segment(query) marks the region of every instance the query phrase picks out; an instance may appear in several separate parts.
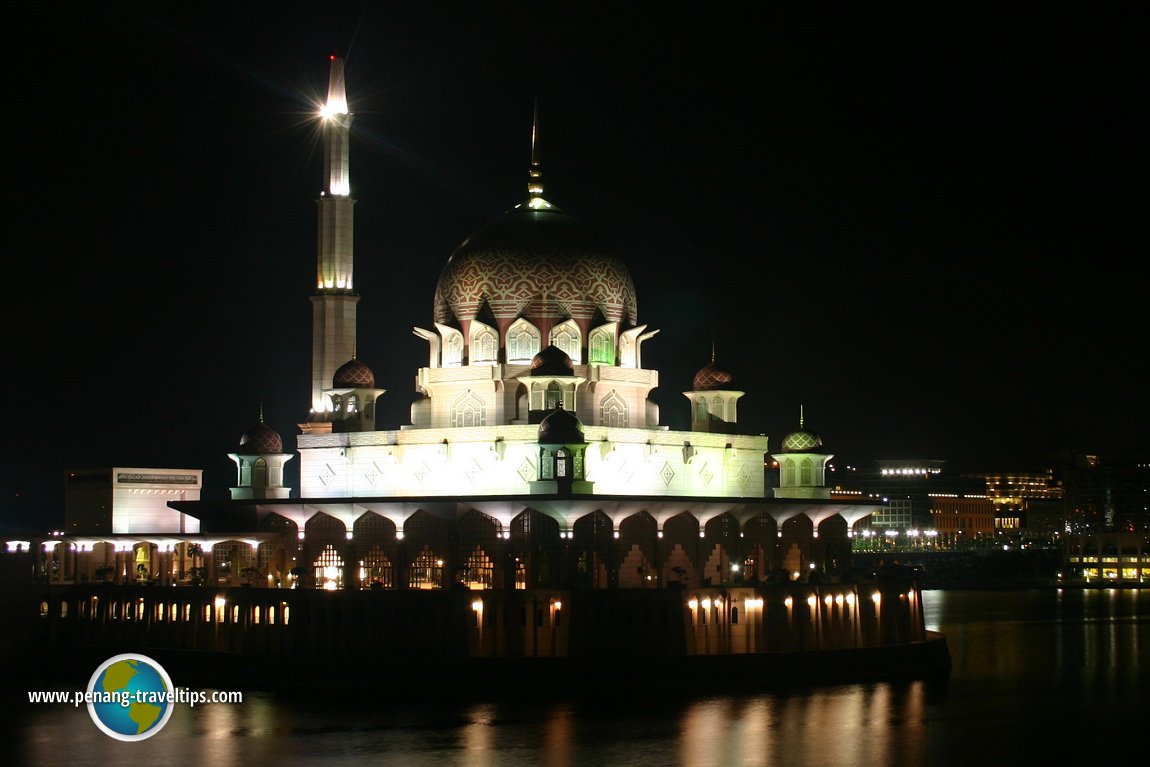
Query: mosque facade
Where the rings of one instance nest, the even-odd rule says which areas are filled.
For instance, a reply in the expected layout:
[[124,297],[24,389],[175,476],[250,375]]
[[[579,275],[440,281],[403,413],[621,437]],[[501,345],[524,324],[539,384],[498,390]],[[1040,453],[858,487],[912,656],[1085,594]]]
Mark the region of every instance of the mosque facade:
[[[333,56],[323,120],[325,186],[319,200],[317,273],[313,307],[311,401],[292,455],[262,417],[229,453],[237,468],[230,499],[170,501],[170,508],[198,522],[198,532],[147,530],[129,538],[71,535],[44,542],[40,571],[46,584],[73,590],[44,599],[42,610],[59,637],[96,636],[134,619],[133,631],[164,638],[171,649],[242,650],[275,655],[302,641],[295,632],[318,631],[333,643],[344,619],[315,619],[322,591],[346,614],[368,615],[359,600],[415,591],[444,593],[391,611],[398,623],[419,627],[421,615],[444,610],[459,636],[447,657],[575,656],[635,639],[620,621],[637,611],[664,628],[644,642],[660,656],[904,645],[926,639],[916,585],[869,582],[850,570],[850,529],[880,506],[832,500],[823,475],[830,458],[819,436],[799,425],[772,455],[767,436],[740,433],[736,406],[745,393],[713,356],[683,393],[692,412],[688,431],[669,430],[649,394],[660,384],[658,371],[643,367],[643,347],[659,333],[639,320],[637,292],[625,262],[601,237],[545,197],[534,128],[526,198],[465,239],[447,261],[436,284],[429,327],[412,328],[427,345],[427,363],[418,369],[410,422],[389,428],[375,420],[383,391],[367,363],[357,357],[350,126],[342,60]],[[84,588],[102,579],[140,590],[119,602]],[[442,641],[417,629],[398,653]],[[284,485],[284,466],[299,460],[299,491]],[[178,599],[146,590],[150,585],[189,585]],[[212,626],[190,633],[140,627],[175,623]],[[767,487],[765,464],[779,462],[779,487]]]

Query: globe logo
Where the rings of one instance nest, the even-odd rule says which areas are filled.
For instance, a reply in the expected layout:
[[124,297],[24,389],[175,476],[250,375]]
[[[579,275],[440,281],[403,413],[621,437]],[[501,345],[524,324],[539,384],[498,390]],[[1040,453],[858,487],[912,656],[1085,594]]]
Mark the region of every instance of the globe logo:
[[94,673],[87,686],[88,711],[93,721],[107,736],[124,741],[137,741],[147,739],[159,732],[167,722],[174,709],[175,692],[170,677],[160,664],[146,656],[130,653],[117,655],[103,662]]

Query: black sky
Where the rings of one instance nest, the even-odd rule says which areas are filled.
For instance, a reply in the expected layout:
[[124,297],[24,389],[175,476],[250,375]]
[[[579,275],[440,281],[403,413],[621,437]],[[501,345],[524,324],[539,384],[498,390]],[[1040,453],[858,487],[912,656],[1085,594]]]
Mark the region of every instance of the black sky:
[[545,197],[607,236],[633,270],[641,321],[662,332],[644,347],[644,362],[662,371],[657,399],[665,425],[686,428],[689,381],[713,348],[742,389],[740,430],[779,437],[797,424],[799,407],[841,462],[914,457],[1030,466],[1047,450],[1131,451],[1147,437],[1144,227],[1144,29],[1131,9],[988,3],[807,3],[742,11],[730,5],[526,4],[245,2],[165,8],[163,3],[110,3],[17,11],[4,91],[8,98],[7,266],[14,267],[4,308],[10,433],[3,480],[4,519],[58,517],[66,468],[115,465],[204,467],[209,497],[224,497],[233,478],[228,453],[263,411],[291,446],[308,404],[316,197],[322,184],[313,106],[326,84],[328,54],[345,55],[353,122],[352,183],[356,206],[356,286],[361,294],[358,352],[388,392],[382,414],[388,427],[407,422],[416,369],[427,355],[412,326],[430,327],[435,280],[450,253],[471,231],[525,198],[532,104],[539,99]]

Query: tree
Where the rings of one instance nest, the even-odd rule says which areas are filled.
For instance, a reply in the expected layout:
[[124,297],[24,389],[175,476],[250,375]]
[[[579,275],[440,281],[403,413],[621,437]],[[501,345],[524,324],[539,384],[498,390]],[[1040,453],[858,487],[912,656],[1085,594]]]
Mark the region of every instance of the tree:
[[202,563],[203,553],[202,545],[198,543],[191,543],[187,545],[186,553],[192,559],[192,566],[189,571],[189,577],[191,585],[199,586],[203,584],[205,575],[203,566],[198,564],[198,562]]

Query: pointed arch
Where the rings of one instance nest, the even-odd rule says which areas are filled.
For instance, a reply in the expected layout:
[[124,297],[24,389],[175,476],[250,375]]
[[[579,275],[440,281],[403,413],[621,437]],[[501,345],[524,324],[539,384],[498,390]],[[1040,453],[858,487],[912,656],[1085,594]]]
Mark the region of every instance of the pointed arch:
[[[664,547],[672,549],[676,547],[680,548],[691,563],[693,571],[696,560],[699,537],[699,524],[697,519],[686,510],[666,520],[663,527],[664,537]],[[687,585],[696,585],[693,581]]]
[[267,487],[267,461],[261,456],[251,463],[251,485],[258,488]]
[[541,332],[535,325],[525,319],[521,318],[514,321],[508,329],[506,338],[507,358],[508,363],[518,363],[529,364],[535,356],[541,349]]
[[646,511],[641,511],[622,520],[619,526],[619,540],[620,550],[625,552],[619,570],[619,587],[646,588],[660,587],[661,574],[657,573],[655,560],[657,537],[657,521]]
[[797,474],[795,462],[792,458],[784,457],[781,461],[781,486],[787,488],[797,486]]
[[615,365],[615,337],[618,323],[610,323],[595,328],[590,332],[588,342],[588,363],[593,364]]
[[500,548],[500,523],[490,516],[475,509],[470,509],[460,517],[457,524],[458,570],[454,575],[454,582],[463,584],[472,589],[486,589],[495,587],[496,578],[494,560]]
[[493,327],[473,319],[470,324],[469,355],[469,364],[493,364],[498,362],[498,352],[499,348],[498,335]]
[[577,365],[582,363],[581,349],[582,341],[582,334],[576,322],[570,319],[553,327],[550,333],[549,342],[561,350],[569,356],[573,364]]
[[594,588],[606,588],[610,582],[616,549],[612,521],[603,511],[597,510],[580,518],[574,523],[572,535],[573,541],[572,552],[575,558],[573,569],[576,583]]
[[600,400],[599,425],[615,428],[629,428],[629,409],[627,403],[615,390],[612,390]]
[[557,586],[562,580],[562,546],[559,523],[553,518],[537,510],[527,509],[515,517],[510,524],[510,539],[505,550],[505,561],[523,564],[525,585],[541,586]]
[[409,575],[409,584],[411,588],[443,588],[443,572],[451,545],[451,527],[446,521],[420,508],[404,522],[404,540],[410,559],[407,563]]
[[464,342],[462,333],[457,329],[437,324],[442,338],[442,359],[441,363],[443,367],[457,367],[462,365],[463,360]]
[[451,408],[451,424],[452,428],[463,427],[486,426],[486,411],[485,402],[469,389],[454,399]]

